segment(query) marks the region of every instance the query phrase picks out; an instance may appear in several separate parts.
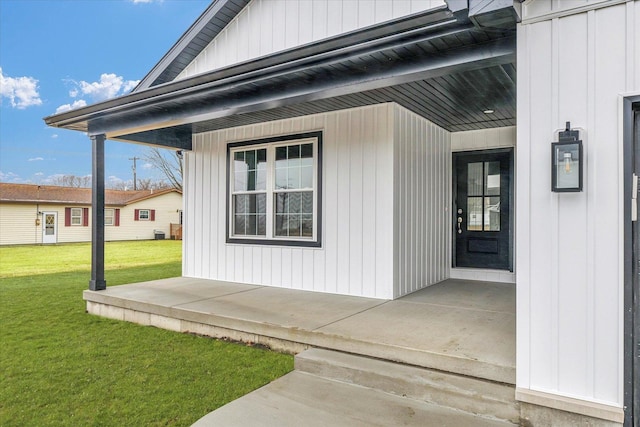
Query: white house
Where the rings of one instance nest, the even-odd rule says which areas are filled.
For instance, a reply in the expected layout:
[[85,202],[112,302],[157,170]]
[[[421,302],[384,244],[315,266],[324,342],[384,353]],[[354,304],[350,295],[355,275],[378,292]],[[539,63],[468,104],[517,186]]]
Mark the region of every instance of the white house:
[[[517,398],[521,401],[583,415],[593,423],[638,425],[639,339],[638,243],[635,175],[640,148],[640,3],[632,0],[414,0],[313,0],[216,0],[129,95],[46,118],[48,125],[89,132],[94,148],[94,177],[103,171],[103,145],[105,138],[171,147],[185,151],[185,229],[183,275],[187,276],[386,299],[400,297],[450,277],[513,283],[517,290]],[[98,262],[92,287],[100,290],[104,279]],[[93,202],[100,206],[101,182],[96,178]]]
[[[91,189],[27,184],[0,183],[0,245],[23,244],[43,244],[91,241]],[[167,238],[171,238],[171,224],[180,225],[182,210],[182,196],[179,191],[172,189],[131,191],[107,190],[105,206],[105,241],[154,239],[162,234]]]

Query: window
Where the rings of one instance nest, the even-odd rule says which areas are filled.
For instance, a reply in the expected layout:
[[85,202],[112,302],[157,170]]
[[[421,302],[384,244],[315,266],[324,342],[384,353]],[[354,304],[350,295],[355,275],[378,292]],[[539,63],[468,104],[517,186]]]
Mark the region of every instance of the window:
[[155,221],[155,210],[153,209],[135,209],[134,212],[134,220],[137,221]]
[[228,243],[275,244],[306,246],[320,246],[321,225],[320,220],[321,190],[321,154],[322,136],[321,131],[232,144],[228,145]]
[[82,226],[83,224],[83,209],[81,208],[71,208],[71,225],[76,226]]
[[89,226],[89,208],[76,208],[67,207],[65,210],[65,226]]
[[115,210],[113,209],[105,209],[105,211],[104,222],[105,226],[113,226],[115,223]]

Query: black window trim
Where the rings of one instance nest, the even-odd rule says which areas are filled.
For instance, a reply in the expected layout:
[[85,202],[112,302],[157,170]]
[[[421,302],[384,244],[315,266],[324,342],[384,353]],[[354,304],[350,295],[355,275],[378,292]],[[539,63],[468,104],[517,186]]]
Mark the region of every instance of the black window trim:
[[[226,243],[231,244],[256,245],[302,247],[317,248],[322,247],[322,202],[323,198],[322,187],[322,175],[323,165],[322,160],[323,134],[322,130],[302,133],[282,135],[252,140],[229,143],[227,145],[226,174],[226,205],[225,220]],[[230,234],[230,189],[231,151],[236,148],[241,147],[262,144],[271,144],[281,142],[291,141],[310,138],[316,138],[317,150],[317,172],[316,201],[317,211],[316,218],[317,222],[316,231],[316,240],[261,239],[241,238],[233,238]]]

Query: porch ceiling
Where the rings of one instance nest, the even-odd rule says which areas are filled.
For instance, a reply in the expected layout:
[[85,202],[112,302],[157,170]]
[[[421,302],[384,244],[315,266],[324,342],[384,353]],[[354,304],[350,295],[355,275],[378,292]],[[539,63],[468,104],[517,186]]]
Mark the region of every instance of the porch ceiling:
[[[188,149],[193,133],[385,102],[396,102],[451,132],[514,125],[516,104],[515,87],[515,26],[507,28],[487,28],[474,25],[469,19],[443,7],[437,9],[248,62],[183,80],[159,85],[99,104],[45,118],[47,124],[96,134],[103,133],[109,138]],[[482,113],[488,109],[494,110],[492,114]]]

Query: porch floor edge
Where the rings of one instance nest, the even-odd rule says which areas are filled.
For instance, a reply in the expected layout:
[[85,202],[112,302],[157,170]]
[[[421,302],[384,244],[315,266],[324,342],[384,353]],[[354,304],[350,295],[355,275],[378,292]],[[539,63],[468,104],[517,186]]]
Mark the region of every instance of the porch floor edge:
[[[453,294],[468,286],[480,289],[477,283],[471,285],[462,281],[447,281],[401,299],[390,301],[198,279],[176,278],[111,287],[103,291],[85,291],[83,295],[89,313],[101,316],[180,332],[261,344],[277,350],[296,354],[310,347],[324,348],[508,384],[515,384],[515,328],[503,327],[515,321],[515,315],[509,312],[508,304],[494,304],[490,307],[483,307],[482,302],[488,295],[479,298],[480,303],[470,307],[468,298],[457,307],[453,304],[457,298]],[[487,283],[484,291],[492,295],[503,294],[507,285]]]

